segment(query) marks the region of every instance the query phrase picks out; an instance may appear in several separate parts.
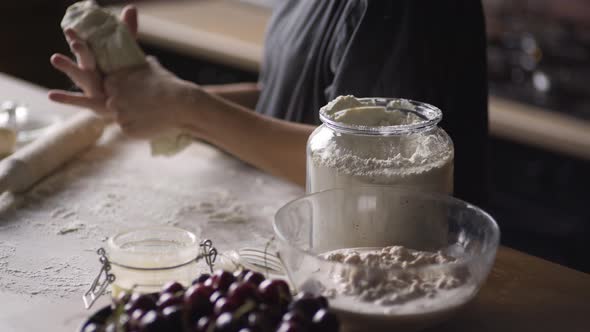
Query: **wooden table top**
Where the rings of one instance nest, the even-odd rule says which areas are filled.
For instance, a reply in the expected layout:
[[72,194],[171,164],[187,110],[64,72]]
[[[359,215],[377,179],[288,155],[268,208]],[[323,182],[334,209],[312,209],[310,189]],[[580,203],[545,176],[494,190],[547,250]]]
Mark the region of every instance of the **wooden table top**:
[[[187,55],[254,72],[260,68],[265,29],[270,15],[270,9],[239,2],[235,0],[201,0],[197,1],[146,2],[138,4],[140,15],[139,34],[142,41]],[[561,113],[556,113],[495,97],[490,97],[490,133],[494,136],[580,158],[590,160],[590,122],[571,117]]]
[[590,332],[590,275],[549,262],[506,247],[501,247],[498,252],[495,264],[487,281],[476,298],[463,313],[439,327],[430,330],[434,332],[486,332],[529,331],[534,332],[564,331]]

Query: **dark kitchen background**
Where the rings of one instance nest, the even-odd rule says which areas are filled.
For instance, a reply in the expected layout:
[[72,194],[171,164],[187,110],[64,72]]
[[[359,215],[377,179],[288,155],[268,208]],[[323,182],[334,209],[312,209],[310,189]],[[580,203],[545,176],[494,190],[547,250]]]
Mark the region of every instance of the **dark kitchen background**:
[[[580,121],[590,121],[590,0],[484,0],[488,30],[489,85],[491,94],[554,112],[566,114]],[[487,208],[500,224],[504,244],[570,267],[590,272],[590,259],[586,258],[590,248],[590,161],[508,140],[491,137],[490,204]],[[49,56],[55,52],[68,52],[59,25],[66,7],[74,1],[56,0],[1,1],[0,38],[0,71],[16,76],[49,88],[70,88],[72,83],[49,66]],[[256,79],[256,74],[225,67],[144,45],[147,52],[157,55],[163,64],[183,77],[201,84],[223,83]],[[267,5],[273,0],[251,1]]]

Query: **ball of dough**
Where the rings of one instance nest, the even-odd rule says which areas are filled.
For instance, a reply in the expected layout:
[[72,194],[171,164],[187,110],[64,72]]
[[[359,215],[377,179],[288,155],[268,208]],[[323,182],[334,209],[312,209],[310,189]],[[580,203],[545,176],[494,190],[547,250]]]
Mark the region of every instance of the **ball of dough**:
[[67,10],[61,24],[63,30],[71,28],[84,40],[86,41],[95,57],[98,66],[103,72],[107,74],[131,67],[142,65],[146,63],[145,55],[133,36],[125,25],[112,13],[98,6],[92,1],[83,1],[71,5]]
[[12,153],[14,149],[16,142],[16,133],[12,129],[0,127],[0,157],[3,157],[8,155]]
[[[99,67],[103,72],[108,74],[126,68],[142,65],[146,63],[145,55],[129,30],[115,15],[97,5],[94,1],[86,0],[74,4],[69,7],[61,23],[61,27],[65,30],[70,28],[76,31],[80,37],[88,43],[93,53]],[[152,155],[158,155],[171,156],[181,151],[189,145],[192,141],[191,135],[177,129],[173,129],[151,140],[151,149]]]

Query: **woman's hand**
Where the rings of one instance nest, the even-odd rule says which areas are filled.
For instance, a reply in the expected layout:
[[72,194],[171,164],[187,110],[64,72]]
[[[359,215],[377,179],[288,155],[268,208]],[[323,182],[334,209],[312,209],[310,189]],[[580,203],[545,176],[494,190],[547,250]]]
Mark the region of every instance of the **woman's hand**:
[[[55,54],[50,58],[51,63],[54,67],[68,76],[84,93],[71,92],[60,90],[54,90],[50,91],[48,96],[52,100],[57,102],[91,109],[97,113],[106,116],[112,116],[106,106],[106,97],[104,90],[103,79],[100,72],[96,69],[96,62],[92,53],[88,46],[72,29],[64,31],[66,39],[70,47],[76,58],[76,63],[65,55],[59,54]],[[136,36],[138,27],[137,20],[137,10],[132,6],[126,6],[121,13],[121,20],[126,24],[133,35]]]
[[135,137],[144,138],[150,138],[169,128],[182,127],[188,113],[194,113],[198,108],[198,96],[204,91],[196,85],[182,80],[161,66],[155,58],[147,56],[148,65],[119,72],[110,75],[105,78],[106,108],[109,113],[114,115],[115,119],[125,133]]

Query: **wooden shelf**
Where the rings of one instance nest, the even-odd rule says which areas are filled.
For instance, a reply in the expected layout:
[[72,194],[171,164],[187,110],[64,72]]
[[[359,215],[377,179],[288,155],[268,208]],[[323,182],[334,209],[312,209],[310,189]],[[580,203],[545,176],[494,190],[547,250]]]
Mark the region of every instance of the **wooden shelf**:
[[586,160],[590,160],[590,122],[581,120],[564,114],[550,111],[495,97],[490,97],[489,108],[490,133],[494,136],[524,144],[541,148]]
[[139,21],[139,37],[141,41],[191,56],[253,72],[258,72],[260,65],[264,39],[264,33],[270,14],[268,9],[235,1],[217,0],[202,1],[138,4],[140,16]]

